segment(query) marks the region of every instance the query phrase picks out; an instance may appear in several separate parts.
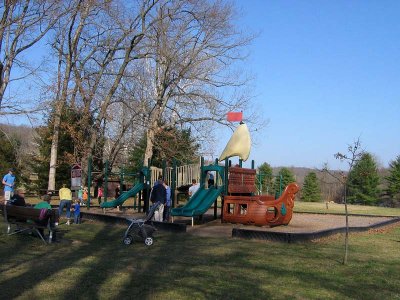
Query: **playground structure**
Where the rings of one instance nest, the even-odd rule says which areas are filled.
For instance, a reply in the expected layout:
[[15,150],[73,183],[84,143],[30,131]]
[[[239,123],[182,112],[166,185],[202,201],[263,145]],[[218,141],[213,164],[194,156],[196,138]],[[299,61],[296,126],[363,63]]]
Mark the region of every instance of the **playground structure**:
[[[288,225],[292,217],[295,196],[299,189],[297,183],[292,183],[288,185],[277,200],[274,196],[260,195],[255,195],[256,191],[256,173],[253,160],[251,169],[242,168],[242,161],[248,159],[251,144],[249,132],[247,126],[242,122],[235,131],[221,155],[220,161],[225,160],[225,167],[219,166],[217,160],[213,166],[201,166],[201,175],[211,170],[217,172],[223,183],[222,185],[218,185],[205,189],[203,180],[199,189],[189,200],[186,205],[180,208],[175,208],[171,210],[171,216],[177,216],[192,217],[192,227],[194,216],[200,216],[206,212],[214,202],[214,215],[216,218],[217,198],[221,196],[222,204],[221,221],[226,222],[262,226],[267,225],[271,226],[282,225]],[[239,166],[231,167],[228,158],[234,156],[239,156]]]
[[[219,196],[223,195],[225,192],[225,184],[219,185],[218,186],[218,182],[222,182],[225,183],[225,179],[226,173],[224,167],[218,165],[217,163],[207,166],[203,166],[204,159],[202,159],[201,167],[200,186],[196,193],[195,193],[183,207],[173,208],[171,211],[172,221],[174,220],[174,216],[178,216],[191,217],[192,225],[193,227],[194,223],[194,217],[203,215],[214,203],[214,216],[216,217],[217,200]],[[205,174],[210,171],[216,172],[216,180],[217,184],[213,186],[206,187],[205,180]]]
[[294,199],[296,194],[299,190],[299,186],[295,183],[290,183],[285,189],[282,195],[276,200],[274,196],[262,195],[254,195],[255,189],[255,178],[256,174],[255,170],[235,167],[230,167],[229,172],[228,194],[224,197],[222,217],[222,222],[238,223],[242,224],[262,226],[267,225],[271,226],[282,225],[288,225],[291,219],[294,205]]
[[[224,196],[221,216],[222,222],[238,223],[252,225],[262,226],[267,225],[271,226],[284,225],[288,225],[292,217],[295,196],[299,189],[297,183],[290,183],[277,200],[274,196],[260,195],[255,195],[256,189],[256,172],[253,165],[252,169],[245,169],[240,167],[230,167],[228,171],[228,179],[227,190]],[[241,122],[235,131],[221,155],[221,159],[225,159],[237,155],[242,159],[246,160],[250,152],[250,135],[246,125]]]
[[[177,191],[177,187],[185,186],[189,186],[194,178],[198,181],[201,179],[200,164],[194,164],[179,166],[174,162],[172,167],[157,168],[153,166],[147,167],[143,167],[138,174],[126,173],[122,171],[119,173],[115,173],[107,172],[107,169],[104,170],[104,177],[101,181],[104,188],[104,202],[101,203],[100,208],[113,208],[123,205],[129,198],[134,197],[134,209],[143,210],[143,212],[148,211],[150,190],[157,180],[160,175],[163,176],[168,185],[170,185],[173,192],[171,196],[173,205],[174,206],[178,199],[179,192]],[[107,200],[107,192],[109,191],[110,183],[116,180],[108,179],[111,174],[121,177],[118,182],[121,187],[121,195],[115,199]],[[129,188],[123,189],[126,184],[124,184],[124,179],[127,175],[133,178]],[[90,207],[90,197],[87,205]],[[91,170],[89,169],[87,174],[91,174]],[[90,182],[92,181],[91,176],[89,176]],[[94,189],[93,194],[94,196],[96,194]],[[109,166],[106,162],[105,167]]]
[[[149,206],[148,201],[148,197],[151,188],[161,174],[174,192],[171,195],[173,204],[180,194],[176,187],[189,186],[193,179],[200,180],[200,164],[192,164],[180,166],[174,161],[172,167],[167,167],[159,168],[152,166],[148,167],[144,167],[137,173],[127,172],[122,166],[118,172],[110,172],[108,161],[104,162],[104,171],[92,171],[92,160],[90,157],[88,167],[88,183],[89,195],[87,203],[87,209],[91,207],[93,198],[97,196],[97,191],[99,187],[103,187],[103,201],[100,206],[102,208],[114,208],[122,205],[130,198],[134,197],[134,209],[147,211]],[[120,186],[120,196],[116,198],[114,191],[117,186]],[[127,183],[127,178],[131,179]],[[150,160],[147,165],[150,165]],[[110,201],[108,199],[112,197]]]
[[185,205],[171,210],[172,222],[176,216],[186,217],[190,217],[192,226],[194,225],[194,218],[202,216],[206,212],[214,205],[214,218],[216,218],[217,202],[218,197],[221,197],[222,206],[221,217],[221,222],[238,223],[248,225],[267,226],[288,225],[292,217],[294,204],[294,199],[296,194],[299,190],[299,186],[295,183],[290,183],[285,189],[279,198],[275,199],[275,196],[267,195],[256,195],[256,170],[252,161],[252,169],[243,168],[241,159],[239,166],[229,167],[230,163],[226,158],[224,167],[217,164],[205,166],[201,166],[201,174],[205,174],[209,171],[216,171],[219,184],[207,188],[202,179],[198,190],[189,200]]
[[[242,162],[249,157],[251,143],[248,128],[242,122],[235,131],[221,155],[220,159],[209,165],[204,166],[204,158],[201,158],[200,165],[195,164],[178,167],[174,161],[172,167],[157,168],[153,167],[143,167],[131,189],[122,192],[119,197],[110,201],[105,196],[105,201],[101,204],[101,208],[113,208],[121,205],[129,198],[138,196],[138,212],[142,207],[144,212],[148,212],[150,189],[161,174],[173,192],[171,196],[172,204],[171,216],[173,221],[176,216],[191,217],[193,227],[195,217],[200,217],[204,214],[214,205],[214,218],[217,219],[217,199],[221,197],[221,222],[248,224],[262,226],[266,225],[273,226],[289,224],[292,217],[295,196],[299,189],[297,183],[292,183],[287,186],[282,194],[278,193],[279,198],[267,195],[257,195],[256,173],[253,160],[251,169],[242,168]],[[181,207],[176,207],[177,201],[177,187],[191,184],[192,178],[201,183],[198,191]],[[206,176],[209,171],[215,172],[215,185],[208,187],[206,183]],[[239,165],[232,167],[229,158],[235,155],[239,156]],[[225,161],[224,165],[220,165],[221,160]],[[107,186],[107,175],[104,182]],[[105,186],[105,195],[107,190]]]

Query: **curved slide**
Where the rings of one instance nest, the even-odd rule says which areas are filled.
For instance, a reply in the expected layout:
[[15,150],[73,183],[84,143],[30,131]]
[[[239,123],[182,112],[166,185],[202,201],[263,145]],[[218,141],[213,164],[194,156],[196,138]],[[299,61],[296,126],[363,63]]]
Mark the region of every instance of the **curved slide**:
[[134,196],[144,188],[144,183],[137,183],[134,187],[127,191],[122,193],[121,194],[118,198],[113,200],[101,203],[100,207],[103,208],[111,208],[116,207],[123,204],[129,197],[133,197]]
[[198,216],[204,214],[211,206],[215,201],[219,195],[223,192],[224,188],[223,186],[217,188],[213,187],[206,190],[203,184],[199,189],[190,199],[184,207],[175,208],[171,210],[171,216],[184,216],[189,217]]

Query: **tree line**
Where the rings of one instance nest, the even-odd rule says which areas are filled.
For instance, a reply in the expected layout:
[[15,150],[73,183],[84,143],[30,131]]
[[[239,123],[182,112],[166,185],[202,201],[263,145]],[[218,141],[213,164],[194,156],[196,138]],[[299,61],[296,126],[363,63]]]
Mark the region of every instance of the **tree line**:
[[[240,62],[246,59],[249,45],[255,36],[241,32],[236,22],[237,14],[234,3],[226,1],[180,0],[136,0],[132,1],[112,0],[97,1],[81,0],[46,0],[40,1],[27,0],[23,1],[6,1],[0,4],[3,12],[0,22],[0,116],[24,114],[31,118],[38,117],[41,125],[36,127],[38,156],[35,164],[47,165],[47,189],[54,190],[65,174],[64,166],[79,162],[85,172],[91,157],[97,170],[102,170],[102,163],[106,160],[110,162],[110,168],[123,163],[128,153],[139,146],[143,151],[139,160],[145,166],[158,150],[165,157],[171,156],[171,143],[165,143],[164,138],[183,141],[187,138],[197,140],[202,147],[213,139],[211,127],[216,126],[233,126],[225,118],[227,111],[245,110],[247,123],[262,124],[262,119],[258,118],[252,96],[248,89],[249,78]],[[22,92],[32,90],[36,93]]]
[[[344,193],[347,193],[347,203],[367,205],[380,205],[392,207],[400,207],[400,155],[390,162],[387,174],[382,176],[378,169],[376,160],[369,152],[363,152],[359,160],[355,161],[354,165],[348,173],[336,171],[337,178],[333,180],[326,180],[326,173],[322,170],[311,171],[306,175],[301,189],[299,198],[301,201],[312,202],[333,201],[339,203],[343,203],[344,199]],[[262,193],[275,194],[279,192],[280,186],[280,181],[284,187],[291,182],[296,182],[296,176],[290,169],[285,167],[281,168],[277,174],[274,174],[272,167],[267,163],[263,163],[258,168],[258,173],[261,174],[262,182]],[[344,188],[343,182],[346,182],[347,192]]]

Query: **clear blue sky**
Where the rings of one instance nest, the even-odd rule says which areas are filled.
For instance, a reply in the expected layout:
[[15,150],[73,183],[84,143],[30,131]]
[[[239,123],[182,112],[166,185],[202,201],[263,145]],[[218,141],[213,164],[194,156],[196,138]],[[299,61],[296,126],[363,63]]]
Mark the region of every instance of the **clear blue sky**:
[[[247,65],[256,77],[254,84],[257,102],[262,103],[260,109],[270,123],[254,137],[255,142],[249,159],[254,159],[257,166],[266,161],[274,167],[280,166],[321,167],[326,161],[331,168],[346,169],[347,165],[334,159],[333,154],[337,152],[346,152],[347,145],[351,144],[359,137],[365,150],[374,154],[382,165],[386,166],[400,154],[400,1],[298,1],[236,0],[239,11],[243,14],[240,25],[244,31],[261,32],[251,47],[251,54]],[[225,145],[221,145],[221,152]]]

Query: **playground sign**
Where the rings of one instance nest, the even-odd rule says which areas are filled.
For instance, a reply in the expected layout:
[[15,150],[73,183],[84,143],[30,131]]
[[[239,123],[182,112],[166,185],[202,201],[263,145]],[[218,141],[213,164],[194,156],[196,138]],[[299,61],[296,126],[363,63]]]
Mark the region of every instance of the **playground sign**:
[[78,189],[81,185],[82,171],[81,165],[79,164],[74,164],[71,168],[71,189],[76,190],[74,189]]

